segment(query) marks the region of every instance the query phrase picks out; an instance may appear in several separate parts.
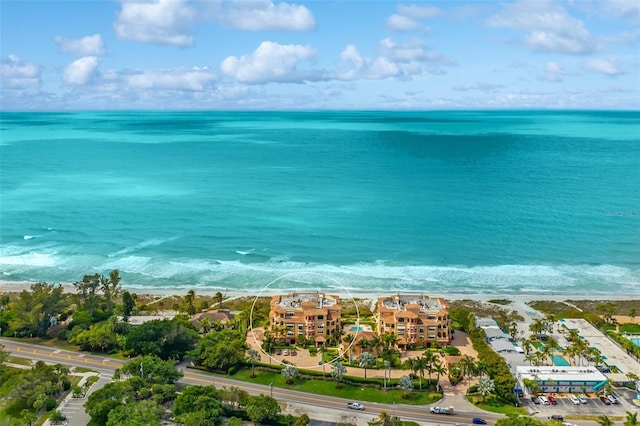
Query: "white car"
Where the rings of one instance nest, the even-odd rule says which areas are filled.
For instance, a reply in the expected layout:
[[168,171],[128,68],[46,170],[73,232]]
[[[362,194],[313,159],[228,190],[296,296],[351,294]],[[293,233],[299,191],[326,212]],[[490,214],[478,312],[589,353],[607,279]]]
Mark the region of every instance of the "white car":
[[578,398],[581,404],[587,404],[588,400],[582,395],[578,395]]
[[573,395],[570,395],[569,398],[571,402],[575,405],[580,405],[581,403],[577,396]]
[[347,407],[350,409],[362,411],[364,410],[364,406],[362,404],[355,402],[351,402],[347,404]]
[[546,396],[541,396],[543,395],[539,396],[538,397],[539,401],[544,405],[550,405],[550,402]]
[[608,395],[607,397],[609,401],[613,404],[619,404],[619,402],[617,398],[612,395]]

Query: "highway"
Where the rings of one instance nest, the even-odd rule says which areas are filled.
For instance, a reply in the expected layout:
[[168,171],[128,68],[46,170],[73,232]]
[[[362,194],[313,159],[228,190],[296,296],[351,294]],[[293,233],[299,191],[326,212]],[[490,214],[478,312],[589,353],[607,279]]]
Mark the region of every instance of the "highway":
[[[338,421],[342,418],[357,419],[359,424],[365,424],[384,411],[398,416],[403,420],[412,420],[424,425],[470,424],[473,417],[479,416],[477,413],[464,413],[456,406],[456,412],[453,416],[429,414],[429,407],[398,404],[394,405],[363,402],[366,411],[354,411],[346,408],[348,400],[327,396],[311,394],[297,391],[233,380],[223,376],[205,374],[188,368],[182,368],[184,376],[179,383],[194,385],[213,385],[217,387],[237,387],[253,395],[260,394],[270,395],[280,401],[285,402],[297,413],[306,412],[313,420]],[[111,376],[116,368],[121,368],[127,362],[104,356],[52,348],[46,346],[30,344],[19,340],[7,339],[0,339],[6,350],[15,356],[30,359],[36,361],[40,360],[50,363],[58,363],[68,366],[89,368],[101,374]],[[501,416],[483,412],[481,416],[491,424]]]

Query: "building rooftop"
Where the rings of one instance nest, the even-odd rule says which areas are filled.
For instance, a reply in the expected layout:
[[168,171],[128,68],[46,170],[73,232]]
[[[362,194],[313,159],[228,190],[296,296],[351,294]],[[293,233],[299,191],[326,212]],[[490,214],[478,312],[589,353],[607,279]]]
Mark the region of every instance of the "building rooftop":
[[290,308],[299,309],[297,308],[311,309],[315,308],[320,309],[333,307],[339,304],[339,297],[317,292],[311,293],[300,293],[295,292],[287,294],[286,296],[274,296],[275,304],[283,308]]
[[399,312],[406,311],[408,307],[419,307],[420,312],[430,312],[428,311],[436,312],[446,307],[441,299],[432,299],[428,296],[424,295],[395,295],[393,296],[379,298],[379,302],[384,308],[399,311]]
[[565,367],[557,366],[518,366],[516,370],[518,378],[523,379],[532,379],[540,381],[579,381],[600,382],[608,380],[606,376],[594,367],[590,366],[569,366]]

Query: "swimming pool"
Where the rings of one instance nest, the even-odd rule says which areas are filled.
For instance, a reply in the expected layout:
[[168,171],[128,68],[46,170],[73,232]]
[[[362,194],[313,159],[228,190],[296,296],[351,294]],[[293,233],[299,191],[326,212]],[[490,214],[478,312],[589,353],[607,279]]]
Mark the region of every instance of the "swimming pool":
[[364,331],[364,328],[361,326],[353,326],[348,330],[351,332],[360,332]]
[[570,366],[570,364],[563,356],[557,355],[553,355],[553,361],[554,365],[559,366]]
[[631,337],[630,339],[633,344],[635,344],[635,345],[640,347],[640,338],[636,337]]

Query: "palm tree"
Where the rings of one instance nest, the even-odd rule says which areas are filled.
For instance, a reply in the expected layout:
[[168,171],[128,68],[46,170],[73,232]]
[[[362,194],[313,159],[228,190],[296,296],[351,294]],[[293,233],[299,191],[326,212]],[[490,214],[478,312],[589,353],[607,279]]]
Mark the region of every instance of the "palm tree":
[[637,315],[637,309],[632,307],[628,315],[631,319],[631,323],[634,323],[635,318]]
[[598,425],[603,426],[614,426],[615,424],[608,416],[604,415],[600,415],[597,419],[597,421]]
[[638,413],[636,412],[632,413],[630,412],[626,412],[626,418],[624,423],[623,426],[638,426],[638,422],[637,417]]
[[351,350],[352,342],[354,341],[355,337],[355,336],[351,334],[346,334],[348,335],[344,336],[343,341],[345,343],[349,346],[347,346],[348,360],[350,364],[351,361]]
[[494,392],[495,388],[494,381],[491,379],[487,377],[481,377],[479,380],[477,385],[478,391],[482,396],[483,398],[483,403],[486,399],[486,396]]
[[254,349],[249,349],[247,352],[249,361],[251,362],[252,367],[252,371],[251,376],[252,378],[256,377],[255,372],[255,362],[260,360],[261,356],[260,356],[259,352]]
[[471,378],[473,375],[474,361],[473,360],[469,355],[465,355],[465,357],[461,359],[458,363],[460,367],[464,377],[464,375],[466,375],[468,379],[468,387],[470,387],[470,382]]
[[410,377],[408,376],[404,376],[400,378],[398,386],[403,392],[403,398],[407,399],[407,393],[413,390],[414,386],[412,381]]
[[332,365],[331,372],[331,376],[337,379],[338,383],[337,387],[341,387],[341,382],[343,377],[346,373],[346,367],[341,363],[337,361],[335,361],[330,365]]
[[433,371],[433,366],[436,359],[440,359],[435,356],[433,352],[429,351],[425,351],[423,355],[424,364],[423,365],[423,370],[426,369],[428,374],[429,386],[431,382],[431,375]]
[[281,374],[285,379],[287,384],[292,384],[294,380],[297,376],[298,375],[298,371],[296,367],[295,366],[291,364],[287,364],[283,369]]
[[419,381],[419,389],[422,390],[422,379],[424,376],[425,369],[429,367],[429,383],[430,381],[431,368],[431,363],[427,363],[427,357],[419,357],[415,359],[413,367],[413,372],[418,373]]
[[433,372],[437,374],[436,378],[437,386],[439,386],[439,382],[440,376],[446,374],[447,370],[440,360],[440,358],[436,358],[434,361],[432,368]]
[[375,360],[375,358],[371,354],[367,352],[363,352],[360,357],[359,360],[359,366],[364,369],[364,378],[368,377],[367,376],[367,368],[371,365],[372,365]]

